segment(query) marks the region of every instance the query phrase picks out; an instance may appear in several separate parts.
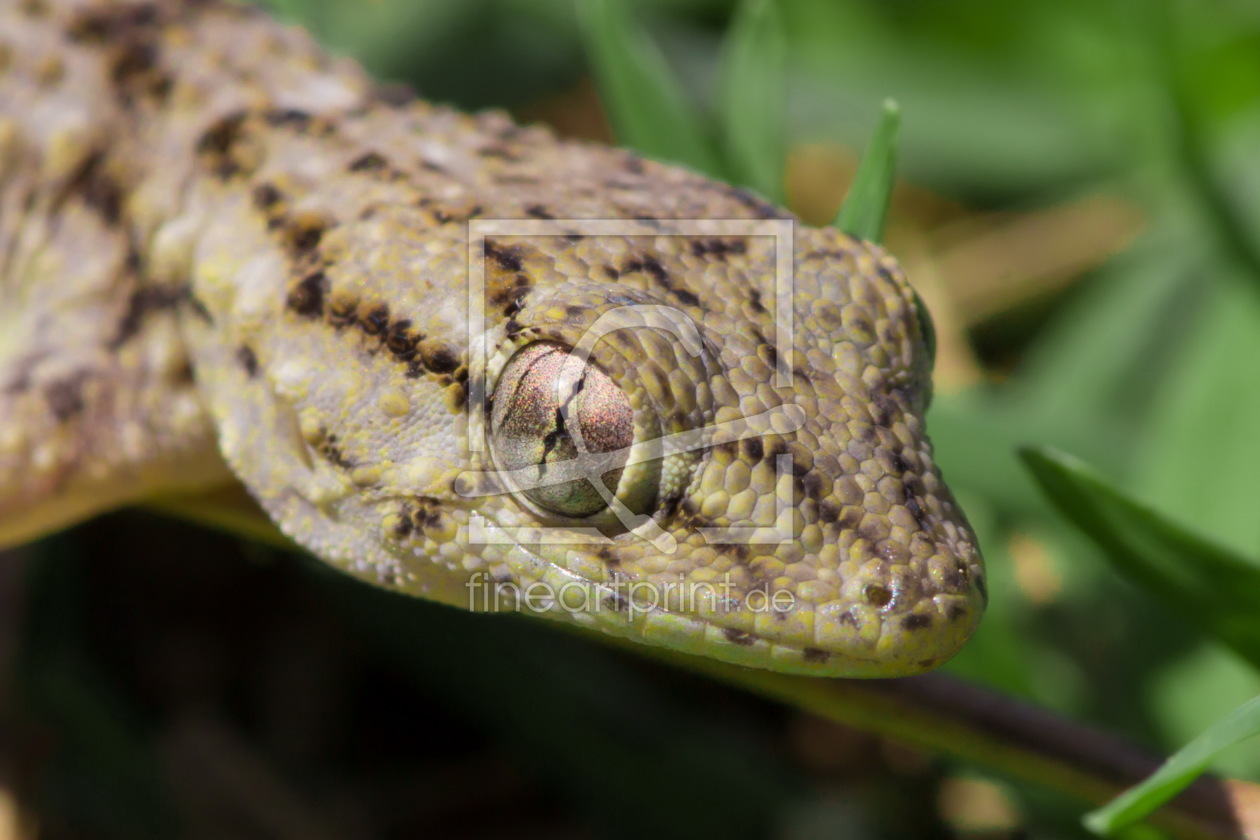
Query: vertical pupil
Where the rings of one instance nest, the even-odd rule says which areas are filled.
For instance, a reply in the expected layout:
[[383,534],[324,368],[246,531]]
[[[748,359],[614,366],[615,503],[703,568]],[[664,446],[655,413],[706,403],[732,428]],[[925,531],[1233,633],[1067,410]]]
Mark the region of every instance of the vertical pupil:
[[625,460],[625,452],[602,458],[597,456],[627,449],[633,441],[633,413],[625,393],[602,371],[571,356],[567,347],[550,343],[537,343],[520,350],[506,365],[495,388],[491,421],[491,445],[497,466],[505,471],[534,467],[533,482],[525,481],[522,490],[537,505],[567,516],[582,517],[606,508],[606,502],[592,481],[600,481],[610,494],[615,492]]

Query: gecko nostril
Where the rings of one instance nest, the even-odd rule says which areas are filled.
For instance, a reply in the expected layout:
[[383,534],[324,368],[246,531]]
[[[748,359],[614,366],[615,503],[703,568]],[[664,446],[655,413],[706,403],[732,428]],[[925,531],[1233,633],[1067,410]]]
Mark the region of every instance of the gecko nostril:
[[877,584],[869,584],[863,588],[863,596],[867,603],[880,608],[887,606],[892,600],[892,592],[887,588]]

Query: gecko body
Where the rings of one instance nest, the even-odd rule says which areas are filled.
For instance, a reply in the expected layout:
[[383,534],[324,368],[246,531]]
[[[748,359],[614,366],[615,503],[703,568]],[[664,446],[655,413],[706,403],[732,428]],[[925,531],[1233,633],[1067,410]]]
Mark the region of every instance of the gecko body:
[[934,464],[922,417],[930,394],[930,358],[913,293],[896,262],[879,248],[831,230],[810,229],[748,192],[616,149],[564,140],[496,113],[467,115],[376,87],[360,69],[251,8],[210,2],[3,0],[0,4],[0,544],[14,544],[128,501],[241,480],[286,535],[325,561],[381,586],[470,609],[518,609],[681,650],[760,667],[818,675],[885,676],[923,672],[950,657],[974,630],[985,601],[983,565],[972,532]]

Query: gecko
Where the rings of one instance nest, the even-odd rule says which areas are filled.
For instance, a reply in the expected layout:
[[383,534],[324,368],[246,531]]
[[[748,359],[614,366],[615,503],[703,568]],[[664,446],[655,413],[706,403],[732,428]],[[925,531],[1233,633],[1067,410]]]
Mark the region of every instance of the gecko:
[[923,420],[931,394],[930,325],[899,265],[885,250],[832,229],[812,229],[751,192],[625,151],[517,124],[501,112],[464,113],[373,82],[362,69],[253,7],[210,0],[1,0],[0,5],[0,546],[19,544],[123,504],[240,481],[284,534],[324,562],[378,586],[470,610],[512,610],[741,665],[816,676],[883,677],[920,673],[947,661],[974,632],[987,600],[983,562],[973,532],[935,464]]

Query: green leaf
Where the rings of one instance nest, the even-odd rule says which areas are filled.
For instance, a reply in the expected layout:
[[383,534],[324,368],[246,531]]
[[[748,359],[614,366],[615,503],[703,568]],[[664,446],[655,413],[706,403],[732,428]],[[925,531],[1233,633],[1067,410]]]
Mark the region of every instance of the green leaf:
[[897,152],[897,133],[900,121],[900,110],[896,102],[890,99],[884,102],[880,122],[861,162],[843,205],[834,223],[835,227],[858,238],[878,243],[882,238],[893,187]]
[[1260,567],[1168,520],[1149,507],[1131,499],[1107,483],[1098,473],[1073,457],[1045,448],[1021,450],[1021,457],[1051,501],[1069,519],[1099,545],[1119,573],[1163,603],[1173,614],[1227,644],[1254,666],[1260,669]]
[[783,203],[783,173],[786,154],[785,122],[786,88],[786,41],[780,16],[773,0],[745,0],[740,4],[724,44],[718,94],[720,127],[731,175],[736,182],[752,188],[776,203]]
[[696,106],[689,101],[659,49],[634,23],[624,0],[588,0],[576,4],[584,42],[607,114],[619,142],[649,157],[684,164],[714,177],[723,178],[725,173]]
[[1206,223],[1205,228],[1215,238],[1222,253],[1234,261],[1243,269],[1253,293],[1260,288],[1260,248],[1256,248],[1255,225],[1240,201],[1236,179],[1220,171],[1216,158],[1217,154],[1196,92],[1190,85],[1190,62],[1184,47],[1183,21],[1178,19],[1173,4],[1163,4],[1163,14],[1157,17],[1156,46],[1161,58],[1160,67],[1171,107],[1171,120],[1168,134],[1173,143],[1175,160],[1180,167],[1182,176]]
[[[1132,479],[1152,505],[1194,523],[1218,542],[1248,556],[1260,550],[1260,529],[1256,525],[1255,471],[1260,459],[1260,369],[1260,299],[1241,283],[1209,284],[1205,310],[1184,312],[1176,328],[1185,345],[1165,371],[1147,421],[1148,435],[1142,446]],[[1219,276],[1238,273],[1226,264],[1209,273]]]
[[1083,821],[1088,828],[1099,834],[1109,835],[1144,817],[1166,802],[1188,785],[1209,766],[1218,754],[1244,740],[1260,733],[1260,696],[1245,703],[1223,718],[1171,757],[1153,774],[1140,784],[1124,793],[1103,807],[1086,815]]

